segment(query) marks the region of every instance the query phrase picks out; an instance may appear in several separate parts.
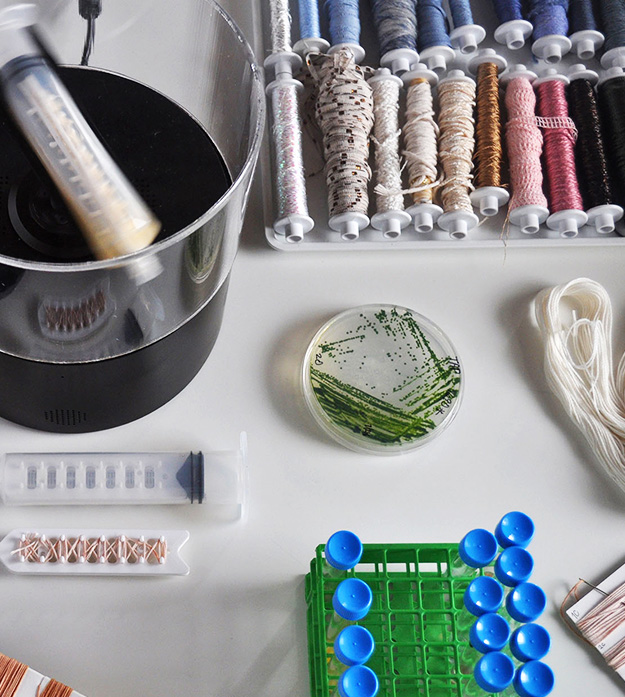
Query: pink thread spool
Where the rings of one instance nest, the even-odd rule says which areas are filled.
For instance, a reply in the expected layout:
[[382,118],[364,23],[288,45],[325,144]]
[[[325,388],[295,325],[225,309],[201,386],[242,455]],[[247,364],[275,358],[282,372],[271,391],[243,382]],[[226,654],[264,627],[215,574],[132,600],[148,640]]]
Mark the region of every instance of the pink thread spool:
[[569,238],[577,236],[580,227],[587,223],[588,217],[585,212],[577,178],[575,162],[575,146],[576,134],[575,125],[569,117],[566,95],[566,87],[569,82],[568,78],[553,69],[549,69],[544,76],[533,82],[538,98],[538,114],[542,120],[544,147],[544,156],[550,208],[552,212],[547,221],[547,225],[550,229],[558,231],[562,237]]
[[507,120],[505,131],[509,162],[511,197],[509,205],[509,219],[512,224],[519,227],[524,234],[536,234],[549,215],[548,203],[543,191],[543,174],[540,160],[543,146],[543,137],[537,125],[535,116],[536,98],[532,84],[537,77],[535,73],[526,69],[524,65],[514,65],[501,75],[500,81],[506,88],[505,101],[507,112]]

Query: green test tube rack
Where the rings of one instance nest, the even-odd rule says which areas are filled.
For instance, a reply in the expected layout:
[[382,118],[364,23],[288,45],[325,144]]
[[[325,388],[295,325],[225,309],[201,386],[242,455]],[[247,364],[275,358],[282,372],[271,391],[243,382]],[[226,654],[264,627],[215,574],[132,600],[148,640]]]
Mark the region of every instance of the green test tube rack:
[[[458,544],[364,544],[361,561],[345,575],[363,579],[372,589],[373,601],[367,617],[357,623],[371,631],[375,641],[375,650],[367,665],[377,674],[380,685],[378,697],[463,697],[464,688],[472,677],[461,673],[459,658],[468,643],[468,633],[455,626],[462,610],[464,592],[472,579],[484,573],[481,569],[468,569],[464,576],[451,576],[451,561],[457,554]],[[311,697],[332,697],[336,690],[337,676],[328,676],[327,665],[333,654],[333,646],[326,638],[326,626],[333,613],[332,597],[339,580],[324,577],[324,545],[319,545],[306,577],[305,590],[307,609],[308,650]]]

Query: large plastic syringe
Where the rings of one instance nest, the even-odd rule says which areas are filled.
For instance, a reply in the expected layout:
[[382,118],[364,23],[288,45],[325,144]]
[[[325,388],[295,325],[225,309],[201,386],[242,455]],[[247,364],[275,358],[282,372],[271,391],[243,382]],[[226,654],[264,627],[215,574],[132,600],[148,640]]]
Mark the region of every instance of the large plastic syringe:
[[61,193],[94,254],[99,259],[113,258],[135,252],[149,246],[159,232],[160,224],[95,135],[57,75],[33,30],[36,14],[34,5],[17,4],[0,11],[0,81],[4,98],[11,115]]
[[0,501],[10,505],[158,504],[205,503],[211,505],[238,506],[239,516],[243,515],[247,496],[246,435],[242,433],[239,449],[201,453],[185,452],[66,453],[8,453],[0,456]]

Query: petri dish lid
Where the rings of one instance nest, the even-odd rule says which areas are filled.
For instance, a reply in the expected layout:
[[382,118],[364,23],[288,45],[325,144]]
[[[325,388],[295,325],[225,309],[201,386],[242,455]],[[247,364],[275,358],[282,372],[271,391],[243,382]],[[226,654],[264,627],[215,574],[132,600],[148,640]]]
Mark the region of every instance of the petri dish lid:
[[317,423],[332,437],[345,446],[357,451],[385,455],[404,453],[420,447],[442,432],[454,418],[460,404],[463,386],[463,374],[460,361],[453,346],[445,334],[427,318],[408,308],[389,304],[372,304],[348,310],[329,320],[317,333],[308,347],[303,364],[303,389],[306,402]]

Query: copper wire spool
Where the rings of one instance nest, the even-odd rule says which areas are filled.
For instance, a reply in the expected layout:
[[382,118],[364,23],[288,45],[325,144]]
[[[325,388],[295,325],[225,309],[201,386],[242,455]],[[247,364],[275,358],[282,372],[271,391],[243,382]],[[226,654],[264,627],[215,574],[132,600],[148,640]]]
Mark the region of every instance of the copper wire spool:
[[501,113],[499,93],[498,66],[493,63],[485,62],[479,65],[477,72],[476,116],[476,147],[474,156],[475,166],[474,183],[476,188],[489,187],[503,187],[503,153],[501,133]]

